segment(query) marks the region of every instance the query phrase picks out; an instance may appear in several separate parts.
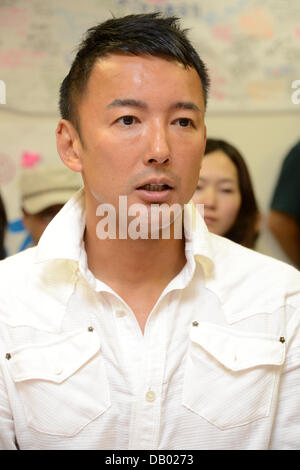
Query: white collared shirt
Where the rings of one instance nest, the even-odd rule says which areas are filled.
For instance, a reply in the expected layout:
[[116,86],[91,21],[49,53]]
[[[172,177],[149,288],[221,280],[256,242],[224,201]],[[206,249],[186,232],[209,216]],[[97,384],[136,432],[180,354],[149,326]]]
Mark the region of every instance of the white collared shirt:
[[164,290],[149,316],[143,336],[133,311],[109,286],[94,277],[88,268],[83,241],[85,225],[84,196],[82,191],[73,197],[48,226],[38,246],[0,262],[0,448],[7,449],[174,449],[300,449],[300,275],[297,270],[281,262],[254,252],[208,232],[203,220],[186,241],[186,265]]

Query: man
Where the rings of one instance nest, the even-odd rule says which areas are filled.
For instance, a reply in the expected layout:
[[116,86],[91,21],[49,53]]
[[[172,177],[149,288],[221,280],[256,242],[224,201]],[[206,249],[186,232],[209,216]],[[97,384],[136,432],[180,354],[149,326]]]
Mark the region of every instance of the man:
[[[196,209],[187,204],[195,190],[206,139],[204,117],[208,83],[205,67],[174,19],[151,14],[112,19],[90,30],[61,88],[61,119],[57,128],[57,147],[62,160],[73,171],[82,172],[85,190],[74,197],[50,223],[37,246],[0,264],[0,275],[4,293],[0,297],[1,369],[0,398],[0,439],[3,448],[40,449],[246,449],[296,448],[300,442],[299,353],[300,349],[299,328],[300,276],[294,268],[246,249],[230,241],[209,233],[203,221],[195,219]],[[179,212],[173,211],[167,224],[163,218],[172,206],[185,210],[185,236],[177,236]],[[111,208],[115,210],[117,230],[105,230],[104,221],[108,227]],[[135,217],[135,213],[144,231],[136,238]],[[163,211],[156,220],[151,209],[157,207]],[[171,236],[162,236],[168,228]]]
[[300,166],[300,142],[298,142],[289,152],[284,160],[271,202],[271,209],[269,217],[269,228],[292,263],[298,268],[300,267],[300,192],[299,188]]
[[36,245],[48,224],[61,209],[66,202],[79,190],[82,184],[81,179],[78,173],[70,172],[64,165],[44,164],[29,170],[27,169],[22,172],[20,178],[20,191],[23,219],[23,223],[30,235],[33,244]]

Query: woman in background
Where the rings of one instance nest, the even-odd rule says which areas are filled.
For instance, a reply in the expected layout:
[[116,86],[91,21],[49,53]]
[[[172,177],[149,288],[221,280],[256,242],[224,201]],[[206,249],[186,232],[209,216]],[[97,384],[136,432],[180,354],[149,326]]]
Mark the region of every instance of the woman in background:
[[254,248],[259,232],[260,216],[248,169],[243,158],[240,153],[235,147],[223,140],[211,139],[207,139],[207,143],[205,153],[202,164],[198,185],[193,197],[193,202],[204,204],[204,219],[209,230],[214,233],[230,239],[233,241],[249,248]]
[[3,202],[1,196],[0,197],[0,260],[5,258],[4,240],[7,223],[7,220],[6,213]]

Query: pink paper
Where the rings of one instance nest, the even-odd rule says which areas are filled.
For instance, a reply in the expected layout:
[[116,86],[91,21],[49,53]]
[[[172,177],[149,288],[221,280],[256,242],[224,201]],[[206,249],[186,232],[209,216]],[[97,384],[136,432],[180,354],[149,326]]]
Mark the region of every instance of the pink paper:
[[34,152],[23,152],[21,161],[21,165],[22,167],[33,168],[41,159],[41,155]]

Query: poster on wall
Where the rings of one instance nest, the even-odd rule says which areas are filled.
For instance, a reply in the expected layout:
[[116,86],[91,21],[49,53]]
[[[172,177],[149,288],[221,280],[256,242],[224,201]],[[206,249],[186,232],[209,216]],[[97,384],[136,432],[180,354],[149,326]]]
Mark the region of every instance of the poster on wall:
[[300,78],[300,4],[298,0],[264,0],[228,0],[224,3],[217,0],[106,0],[90,0],[86,2],[53,0],[49,2],[38,0],[3,0],[0,6],[0,79],[7,84],[6,96],[7,108],[17,111],[51,114],[57,113],[57,97],[59,85],[72,61],[76,48],[87,28],[112,16],[158,11],[181,18],[183,25],[190,30],[190,37],[201,56],[208,65],[212,81],[209,111],[292,110],[294,105],[291,99],[291,87],[296,78]]

